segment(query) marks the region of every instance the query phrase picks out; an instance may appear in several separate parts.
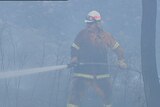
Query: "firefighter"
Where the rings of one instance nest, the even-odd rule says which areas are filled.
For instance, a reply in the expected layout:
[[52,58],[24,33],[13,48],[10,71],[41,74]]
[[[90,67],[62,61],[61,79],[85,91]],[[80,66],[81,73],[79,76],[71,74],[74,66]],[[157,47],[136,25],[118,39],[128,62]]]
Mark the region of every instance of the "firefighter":
[[71,81],[71,88],[68,100],[67,107],[80,107],[80,102],[82,97],[83,97],[85,89],[88,87],[86,86],[92,86],[95,90],[102,98],[104,105],[104,107],[110,107],[112,106],[111,99],[112,94],[111,83],[111,76],[108,70],[107,61],[107,52],[109,48],[115,52],[118,58],[118,63],[119,67],[124,69],[127,68],[127,64],[126,64],[124,56],[124,52],[122,48],[119,43],[115,40],[111,34],[103,30],[101,23],[101,16],[99,12],[95,11],[90,11],[92,12],[89,12],[85,20],[86,26],[87,27],[82,30],[81,30],[75,39],[71,47],[71,60],[70,65],[78,65],[73,67],[73,77]]

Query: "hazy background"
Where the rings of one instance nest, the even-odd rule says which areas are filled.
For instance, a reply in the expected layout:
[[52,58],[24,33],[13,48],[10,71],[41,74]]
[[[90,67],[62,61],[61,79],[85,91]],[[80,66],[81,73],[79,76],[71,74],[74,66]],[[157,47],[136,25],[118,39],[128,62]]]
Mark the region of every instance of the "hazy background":
[[[110,70],[113,71],[113,87],[114,95],[113,99],[115,107],[145,107],[145,102],[144,98],[142,77],[140,73],[135,72],[136,70],[141,71],[140,50],[141,26],[142,13],[141,0],[115,0],[117,1],[109,0],[71,0],[64,2],[51,2],[47,1],[35,2],[14,1],[0,2],[0,68],[1,72],[12,70],[22,69],[55,65],[65,64],[69,62],[70,50],[70,46],[78,32],[85,27],[84,19],[89,11],[96,10],[100,12],[102,16],[104,29],[112,34],[120,43],[124,47],[126,59],[130,67],[134,69],[127,72],[124,72],[115,67],[110,67]],[[66,99],[68,92],[68,88],[70,77],[69,69],[62,72],[53,72],[9,79],[0,79],[0,107],[65,107]],[[99,107],[100,102],[98,97],[91,91],[86,94],[86,98],[84,100],[84,105],[88,105],[94,107]],[[160,36],[160,2],[158,2],[157,29],[156,50],[157,48],[157,59],[160,59],[160,42],[159,44]],[[116,57],[111,51],[109,54],[110,58],[109,62],[112,66],[116,61]],[[160,60],[157,60],[158,71],[160,71]]]

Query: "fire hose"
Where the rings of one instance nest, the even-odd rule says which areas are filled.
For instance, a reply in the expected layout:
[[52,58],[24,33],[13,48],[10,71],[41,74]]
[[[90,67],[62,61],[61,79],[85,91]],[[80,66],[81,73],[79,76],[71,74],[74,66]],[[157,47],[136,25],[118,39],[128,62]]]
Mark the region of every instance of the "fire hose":
[[[25,69],[13,71],[1,71],[0,74],[0,79],[11,78],[23,76],[34,74],[46,72],[61,71],[66,69],[69,68],[76,66],[85,65],[104,65],[108,66],[107,65],[106,63],[81,63],[73,65],[68,64],[64,65],[51,66],[45,67],[41,67],[29,69]],[[127,68],[130,70],[140,73],[141,72],[135,69]]]

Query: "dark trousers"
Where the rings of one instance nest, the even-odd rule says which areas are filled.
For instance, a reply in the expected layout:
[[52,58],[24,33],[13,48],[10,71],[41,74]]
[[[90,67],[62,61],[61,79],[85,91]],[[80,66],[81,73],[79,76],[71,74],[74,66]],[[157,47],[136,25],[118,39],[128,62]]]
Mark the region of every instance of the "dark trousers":
[[98,79],[88,79],[81,77],[73,77],[71,81],[71,86],[70,93],[68,101],[68,104],[71,104],[79,106],[81,102],[81,99],[84,95],[85,91],[88,86],[92,86],[101,97],[105,105],[109,105],[111,104],[112,90],[111,81],[110,77],[106,78]]

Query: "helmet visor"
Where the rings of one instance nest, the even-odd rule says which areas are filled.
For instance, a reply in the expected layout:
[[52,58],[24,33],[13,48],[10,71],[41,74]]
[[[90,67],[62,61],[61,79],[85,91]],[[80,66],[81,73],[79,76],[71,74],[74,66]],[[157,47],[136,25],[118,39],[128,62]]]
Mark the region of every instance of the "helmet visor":
[[101,18],[98,17],[97,19],[97,17],[87,16],[85,20],[85,23],[90,23],[101,22]]

